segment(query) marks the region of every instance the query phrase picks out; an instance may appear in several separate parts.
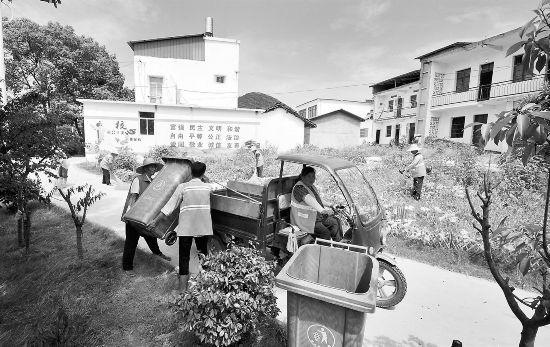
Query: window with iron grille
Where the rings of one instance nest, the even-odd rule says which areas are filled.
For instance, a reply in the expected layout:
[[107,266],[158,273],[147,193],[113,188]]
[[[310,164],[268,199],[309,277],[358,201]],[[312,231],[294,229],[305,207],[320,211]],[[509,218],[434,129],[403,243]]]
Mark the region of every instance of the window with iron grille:
[[364,129],[360,129],[360,137],[368,137],[368,128],[362,128]]
[[464,134],[465,118],[464,116],[460,117],[456,117],[452,118],[451,128],[451,132],[450,137],[453,138],[462,138]]
[[315,105],[308,108],[308,114],[307,118],[309,119],[315,117],[316,117],[317,113],[317,105]]
[[410,100],[411,108],[416,108],[417,106],[417,95],[415,94],[410,96]]
[[154,113],[152,112],[139,112],[140,126],[140,134],[143,135],[154,135]]
[[161,103],[162,99],[162,94],[163,78],[161,77],[154,77],[150,76],[149,78],[150,92],[150,102],[153,103]]
[[393,100],[389,100],[388,103],[388,110],[389,112],[393,112],[393,102],[394,104]]
[[471,68],[470,68],[462,70],[456,72],[456,91],[457,93],[464,92],[468,91],[469,89],[470,80]]
[[386,137],[391,137],[392,126],[386,126]]
[[514,56],[513,69],[513,82],[518,82],[528,80],[533,78],[533,72],[531,71],[527,71],[525,70],[522,62],[523,62],[523,55],[516,55],[518,56]]
[[216,82],[219,83],[224,83],[225,81],[225,76],[221,75],[216,75]]

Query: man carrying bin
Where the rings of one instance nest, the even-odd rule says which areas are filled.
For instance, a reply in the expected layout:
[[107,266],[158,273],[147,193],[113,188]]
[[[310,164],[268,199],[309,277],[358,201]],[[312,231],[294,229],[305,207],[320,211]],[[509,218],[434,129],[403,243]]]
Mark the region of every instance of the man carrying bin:
[[[152,181],[152,176],[163,167],[163,164],[157,162],[151,158],[145,158],[142,165],[136,169],[137,175],[133,180],[128,193],[122,215],[123,217],[126,212],[138,199]],[[126,237],[124,247],[122,264],[123,270],[128,271],[133,270],[133,260],[140,236],[143,236],[153,254],[154,254],[170,262],[171,258],[163,254],[160,250],[158,245],[157,238],[150,236],[141,235],[134,225],[130,223],[126,223]]]
[[211,186],[207,183],[208,179],[204,175],[207,166],[201,162],[196,161],[191,164],[191,169],[192,179],[185,183],[179,184],[172,196],[148,228],[152,231],[165,218],[171,214],[175,209],[179,207],[179,215],[178,224],[175,230],[179,240],[179,265],[178,286],[180,290],[186,291],[188,286],[190,253],[192,243],[194,238],[197,250],[202,254],[207,255],[207,248],[209,236],[213,235],[212,223],[210,209],[211,208],[210,201]]

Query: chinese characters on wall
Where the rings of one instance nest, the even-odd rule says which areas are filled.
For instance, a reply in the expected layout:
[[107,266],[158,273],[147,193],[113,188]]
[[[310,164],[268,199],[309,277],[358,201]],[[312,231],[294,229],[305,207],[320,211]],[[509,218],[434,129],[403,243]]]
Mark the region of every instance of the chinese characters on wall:
[[229,148],[227,149],[241,148],[243,140],[241,133],[241,125],[202,123],[171,123],[169,126],[169,142],[171,146],[196,148],[203,149],[210,149]]

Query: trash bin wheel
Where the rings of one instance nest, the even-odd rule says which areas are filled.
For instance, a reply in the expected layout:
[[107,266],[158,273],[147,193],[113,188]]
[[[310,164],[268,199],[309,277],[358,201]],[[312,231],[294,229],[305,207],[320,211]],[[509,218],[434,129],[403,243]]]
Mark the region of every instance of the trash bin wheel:
[[227,246],[223,241],[219,235],[218,235],[213,234],[209,239],[208,246],[208,253],[210,254],[214,254],[227,249]]
[[376,306],[380,308],[389,308],[395,306],[403,300],[407,290],[407,283],[404,275],[399,268],[390,264],[383,260],[379,260],[379,270]]

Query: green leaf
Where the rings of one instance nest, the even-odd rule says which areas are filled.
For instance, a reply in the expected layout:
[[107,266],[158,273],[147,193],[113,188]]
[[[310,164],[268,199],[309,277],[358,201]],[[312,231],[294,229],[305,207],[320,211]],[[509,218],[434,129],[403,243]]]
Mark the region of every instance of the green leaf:
[[511,114],[496,121],[494,125],[491,128],[490,134],[490,138],[495,138],[496,135],[500,132],[502,128],[510,122],[511,122],[514,117],[514,114]]
[[507,130],[506,135],[506,142],[508,145],[510,150],[513,146],[513,143],[514,135],[516,131],[517,125],[517,123],[515,123]]
[[537,43],[542,50],[547,53],[550,52],[550,39],[547,37],[545,37],[538,40]]
[[535,67],[539,74],[546,65],[546,55],[543,55],[539,54]]
[[507,57],[516,52],[523,47],[523,45],[528,41],[522,41],[518,42],[509,47],[506,53],[506,57]]
[[550,111],[530,111],[529,114],[531,114],[533,116],[543,118],[547,120],[550,120]]
[[521,29],[519,34],[520,38],[524,38],[523,37],[529,27],[532,26],[537,17],[534,17],[525,24]]
[[523,252],[519,254],[518,254],[516,258],[516,263],[519,264],[529,255],[527,254],[529,253]]
[[531,264],[531,258],[529,257],[524,257],[519,264],[519,269],[523,276],[525,276],[529,271]]
[[525,136],[527,132],[527,130],[530,124],[530,119],[528,115],[524,113],[520,113],[517,117],[516,123],[518,132],[521,139],[525,139]]
[[465,126],[464,125],[464,129],[478,125],[485,125],[485,123],[477,122],[473,122],[471,123],[470,123]]

